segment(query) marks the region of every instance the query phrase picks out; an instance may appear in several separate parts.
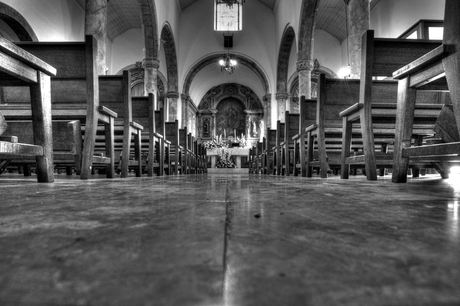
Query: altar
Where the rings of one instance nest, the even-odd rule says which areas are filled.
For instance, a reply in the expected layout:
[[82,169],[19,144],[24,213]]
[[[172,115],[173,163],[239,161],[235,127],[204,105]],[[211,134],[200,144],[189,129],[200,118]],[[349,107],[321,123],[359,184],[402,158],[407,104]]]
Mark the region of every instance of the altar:
[[[249,156],[249,148],[233,147],[231,148],[227,148],[227,150],[231,156],[235,157],[236,167],[240,169],[242,164],[241,161],[242,156]],[[207,156],[211,156],[211,168],[216,168],[217,156],[219,156],[222,150],[222,148],[214,148],[216,149],[207,150]]]

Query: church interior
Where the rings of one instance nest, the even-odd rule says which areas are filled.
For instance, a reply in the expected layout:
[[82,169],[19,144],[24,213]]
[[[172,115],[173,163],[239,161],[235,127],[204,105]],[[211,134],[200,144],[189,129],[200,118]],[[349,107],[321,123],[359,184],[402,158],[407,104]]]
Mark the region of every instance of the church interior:
[[458,0],[6,0],[0,2],[0,305],[99,305],[157,305],[232,306],[261,305],[460,305],[460,4]]

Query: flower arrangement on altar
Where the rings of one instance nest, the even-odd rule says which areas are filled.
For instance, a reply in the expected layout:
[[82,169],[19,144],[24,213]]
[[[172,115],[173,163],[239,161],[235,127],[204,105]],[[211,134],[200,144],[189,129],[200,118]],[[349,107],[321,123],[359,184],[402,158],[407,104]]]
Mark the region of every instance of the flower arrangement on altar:
[[246,147],[247,143],[246,137],[242,133],[241,137],[234,137],[230,136],[228,139],[223,139],[221,135],[212,138],[211,140],[203,142],[204,147],[208,150],[219,149],[218,154],[218,159],[216,165],[217,168],[235,168],[236,165],[228,149],[230,147],[234,147],[236,143],[238,147]]
[[212,138],[211,140],[203,142],[204,147],[208,150],[211,150],[217,148],[227,148],[231,146],[233,146],[233,144],[239,144],[236,146],[245,148],[247,144],[247,140],[244,134],[242,134],[241,137],[237,137],[229,136],[228,139],[223,139],[221,135]]

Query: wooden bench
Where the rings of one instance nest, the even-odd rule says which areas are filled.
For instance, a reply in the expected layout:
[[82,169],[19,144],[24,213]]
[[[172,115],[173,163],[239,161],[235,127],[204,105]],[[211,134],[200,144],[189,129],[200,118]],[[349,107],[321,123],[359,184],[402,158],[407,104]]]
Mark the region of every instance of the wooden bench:
[[[56,168],[65,167],[67,175],[71,175],[74,169],[78,176],[81,172],[82,144],[82,139],[80,123],[78,120],[72,121],[62,121],[54,120],[52,127],[53,153],[53,160]],[[31,121],[9,121],[7,127],[2,136],[14,139],[13,136],[17,137],[17,141],[26,144],[34,144],[33,135],[30,131],[34,128]],[[3,155],[2,158],[4,161],[1,166],[0,173],[10,166],[14,166],[23,167],[23,172],[25,176],[31,176],[31,167],[37,165],[35,160],[25,156]]]
[[[96,71],[97,41],[93,36],[85,36],[85,42],[73,42],[45,43],[21,42],[16,44],[42,60],[50,63],[58,68],[57,75],[51,79],[52,119],[73,120],[80,120],[84,129],[83,155],[82,162],[81,179],[89,179],[93,164],[105,164],[108,178],[114,177],[115,160],[114,155],[114,124],[117,113],[100,104],[100,82]],[[11,105],[2,105],[0,112],[7,108],[10,114],[30,116],[30,110],[24,109],[20,104],[8,103]],[[104,126],[104,156],[95,154],[98,127],[99,123]]]
[[268,128],[267,127],[265,135],[263,139],[263,150],[262,154],[263,166],[263,174],[273,174],[274,169],[273,168],[273,154],[272,150],[276,145],[276,130]]
[[27,86],[30,94],[30,100],[31,116],[33,124],[34,145],[15,142],[0,140],[0,160],[4,155],[9,156],[14,155],[35,157],[37,164],[37,178],[38,182],[54,182],[53,161],[53,152],[51,110],[51,76],[57,75],[56,69],[48,63],[27,52],[9,41],[0,37],[0,86]]
[[272,149],[273,155],[274,170],[275,170],[273,174],[276,175],[281,175],[282,169],[282,155],[281,144],[284,140],[284,133],[285,123],[281,123],[280,119],[279,121],[278,119],[276,128],[275,145]]
[[[359,98],[357,104],[344,112],[343,126],[342,160],[341,175],[342,178],[348,178],[349,165],[361,163],[360,159],[350,158],[350,143],[352,136],[352,120],[348,119],[353,117],[353,123],[360,123],[361,136],[363,144],[363,154],[362,158],[367,179],[372,180],[377,180],[377,166],[375,139],[375,133],[373,122],[377,118],[377,114],[373,109],[373,105],[372,101],[377,102],[389,103],[389,107],[392,108],[394,103],[388,100],[384,101],[379,101],[375,96],[375,92],[374,85],[376,77],[391,77],[392,72],[440,45],[439,41],[414,40],[400,39],[375,39],[373,30],[369,30],[362,36],[361,77],[360,81]],[[397,93],[397,89],[388,92],[396,101]],[[387,112],[383,116],[391,117]],[[385,107],[382,103],[380,110]],[[384,165],[389,163],[383,161]]]
[[285,111],[285,117],[284,130],[281,132],[284,134],[283,139],[284,139],[280,144],[281,148],[281,152],[282,172],[286,176],[290,176],[291,170],[295,168],[293,159],[294,151],[294,141],[292,138],[299,133],[300,115],[298,114],[290,114],[289,111]]
[[180,145],[179,128],[179,124],[177,119],[173,122],[165,122],[165,137],[170,143],[170,153],[169,151],[171,162],[170,161],[171,169],[171,174],[178,175],[182,170],[183,159],[182,159],[184,148]]
[[398,80],[398,100],[395,143],[393,166],[392,181],[396,183],[407,182],[406,174],[409,162],[415,160],[432,162],[438,165],[442,177],[447,179],[448,175],[447,163],[460,162],[460,141],[414,147],[410,146],[411,133],[415,119],[415,100],[420,91],[427,87],[436,87],[440,90],[446,90],[441,81],[446,80],[452,103],[453,116],[457,130],[460,134],[460,72],[459,68],[460,56],[460,18],[460,1],[454,0],[446,0],[445,5],[444,35],[442,45],[416,59],[393,73],[393,77]]
[[306,139],[307,134],[305,133],[306,128],[316,123],[316,109],[317,99],[305,99],[305,96],[301,96],[299,102],[299,124],[298,133],[292,137],[294,144],[294,150],[293,161],[295,165],[294,170],[294,176],[297,176],[299,174],[304,177],[307,175],[307,158],[312,159],[311,155],[307,156],[308,147],[308,143]]

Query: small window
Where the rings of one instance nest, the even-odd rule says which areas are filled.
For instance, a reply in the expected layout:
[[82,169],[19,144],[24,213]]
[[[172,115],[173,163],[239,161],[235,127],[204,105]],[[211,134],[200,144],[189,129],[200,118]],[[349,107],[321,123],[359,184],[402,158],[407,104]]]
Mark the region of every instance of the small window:
[[225,3],[219,0],[215,0],[214,25],[214,31],[238,31],[242,30],[242,4],[236,3],[230,6]]

